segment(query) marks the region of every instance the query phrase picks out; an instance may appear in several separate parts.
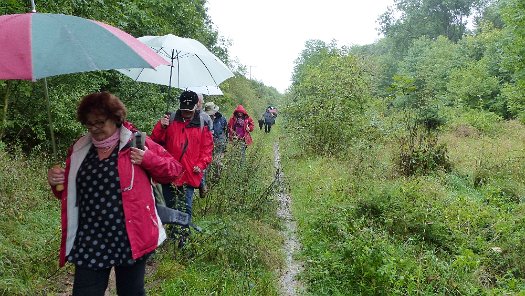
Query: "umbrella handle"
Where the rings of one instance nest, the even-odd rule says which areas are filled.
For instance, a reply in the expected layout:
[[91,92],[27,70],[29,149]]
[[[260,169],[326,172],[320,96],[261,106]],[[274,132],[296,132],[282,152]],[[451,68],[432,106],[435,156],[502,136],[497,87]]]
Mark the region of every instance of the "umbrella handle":
[[49,129],[52,146],[53,156],[54,159],[57,159],[57,153],[56,142],[55,138],[53,125],[50,107],[50,101],[49,97],[47,79],[45,78],[43,79],[44,85],[44,94],[46,102],[46,106],[48,118]]

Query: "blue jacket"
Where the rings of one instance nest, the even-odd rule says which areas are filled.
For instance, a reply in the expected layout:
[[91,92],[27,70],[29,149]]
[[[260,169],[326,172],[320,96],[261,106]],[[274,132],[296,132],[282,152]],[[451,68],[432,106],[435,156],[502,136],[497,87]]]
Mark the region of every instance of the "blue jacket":
[[216,111],[215,116],[213,123],[213,135],[214,141],[222,140],[226,140],[227,121],[223,115],[222,117],[222,114]]

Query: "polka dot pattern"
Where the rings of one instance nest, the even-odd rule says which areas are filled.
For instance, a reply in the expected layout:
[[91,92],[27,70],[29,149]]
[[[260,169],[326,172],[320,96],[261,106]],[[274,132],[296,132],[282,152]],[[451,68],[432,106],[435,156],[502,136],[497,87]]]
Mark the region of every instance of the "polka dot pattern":
[[79,206],[79,223],[76,238],[72,250],[66,259],[76,265],[95,270],[109,268],[113,266],[130,266],[136,262],[132,258],[130,245],[125,226],[125,222],[117,167],[118,145],[107,159],[99,160],[96,149],[92,147],[80,167],[77,176],[77,202]]

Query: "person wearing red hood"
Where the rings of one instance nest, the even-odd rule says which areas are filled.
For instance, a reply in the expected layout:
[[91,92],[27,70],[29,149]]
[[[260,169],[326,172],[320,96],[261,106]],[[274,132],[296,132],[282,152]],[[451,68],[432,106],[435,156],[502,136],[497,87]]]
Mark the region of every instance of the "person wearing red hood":
[[242,156],[244,160],[246,146],[251,145],[253,141],[250,134],[254,129],[254,122],[252,118],[248,114],[242,105],[238,105],[229,120],[228,125],[228,134],[231,141],[235,140],[241,142]]

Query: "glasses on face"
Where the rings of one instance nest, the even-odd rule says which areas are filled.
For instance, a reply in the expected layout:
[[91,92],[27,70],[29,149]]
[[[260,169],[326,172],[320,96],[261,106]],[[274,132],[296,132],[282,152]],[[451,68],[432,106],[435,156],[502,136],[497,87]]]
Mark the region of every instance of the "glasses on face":
[[92,122],[87,121],[84,125],[87,129],[91,129],[95,128],[99,129],[104,127],[106,123],[107,119],[107,118],[103,120],[99,120]]

